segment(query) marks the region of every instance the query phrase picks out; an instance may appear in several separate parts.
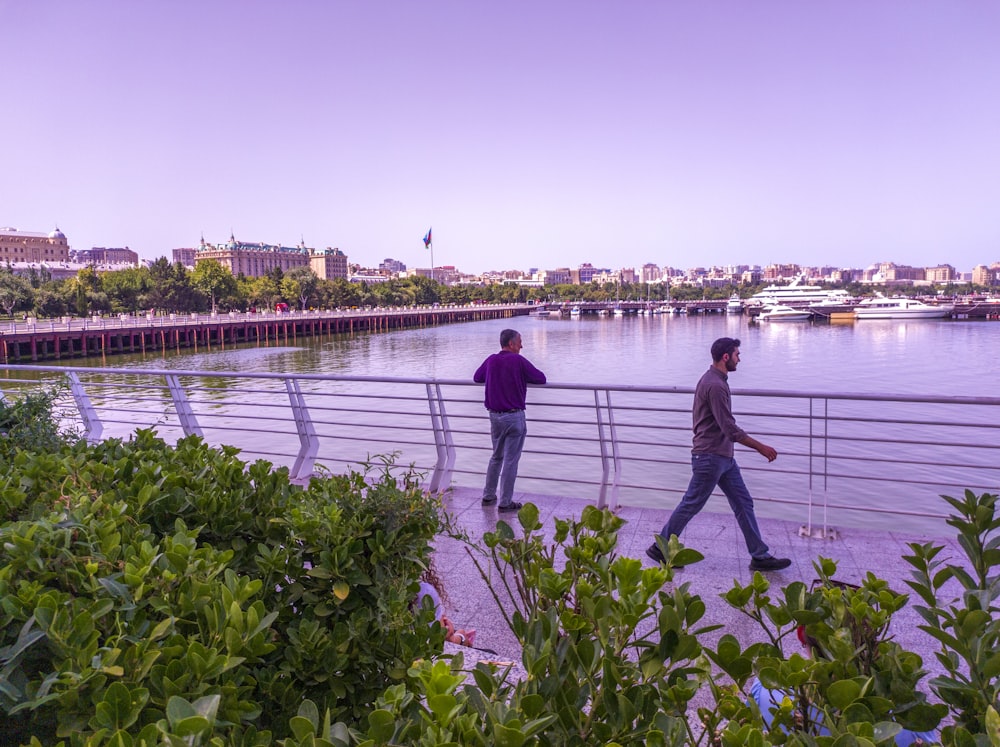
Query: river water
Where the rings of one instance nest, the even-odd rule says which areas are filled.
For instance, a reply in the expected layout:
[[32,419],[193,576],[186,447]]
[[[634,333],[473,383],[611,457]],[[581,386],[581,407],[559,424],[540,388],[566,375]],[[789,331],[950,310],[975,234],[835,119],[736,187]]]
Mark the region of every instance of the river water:
[[[657,315],[616,317],[548,318],[524,317],[397,331],[298,339],[295,347],[269,345],[211,351],[119,356],[64,361],[67,365],[188,369],[214,371],[319,373],[448,379],[468,379],[484,357],[497,350],[500,330],[511,325],[523,334],[523,354],[548,375],[550,383],[637,385],[692,387],[710,363],[710,342],[724,335],[742,340],[740,369],[729,377],[732,390],[782,390],[799,392],[942,396],[1000,396],[1000,322],[964,320],[866,321],[843,323],[753,323],[745,316],[709,314],[688,316]],[[845,522],[931,532],[942,523],[907,517],[883,517],[873,523],[862,517],[845,518]],[[746,477],[752,491],[780,493],[780,476],[768,482],[767,467]],[[684,488],[689,470],[681,465],[662,476],[676,493]],[[889,491],[889,502],[907,503],[907,493]],[[761,514],[782,516],[786,508],[761,506]],[[713,508],[725,511],[725,501],[713,499]],[[740,457],[745,470],[756,454]],[[540,459],[560,460],[558,452]],[[519,482],[519,489],[532,490],[533,486]]]

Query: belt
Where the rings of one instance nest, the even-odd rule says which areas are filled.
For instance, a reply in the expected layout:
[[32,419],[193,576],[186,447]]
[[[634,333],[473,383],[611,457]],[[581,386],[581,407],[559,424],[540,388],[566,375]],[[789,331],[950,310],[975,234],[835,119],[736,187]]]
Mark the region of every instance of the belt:
[[490,409],[489,412],[493,414],[506,414],[518,412],[522,412],[524,408],[515,408],[517,409],[501,410],[494,410]]

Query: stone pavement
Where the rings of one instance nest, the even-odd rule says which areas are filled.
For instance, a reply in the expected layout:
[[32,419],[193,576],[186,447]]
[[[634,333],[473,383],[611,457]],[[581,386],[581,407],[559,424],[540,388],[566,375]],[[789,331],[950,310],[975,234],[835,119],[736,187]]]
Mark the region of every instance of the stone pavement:
[[[945,534],[950,528],[943,525],[941,536],[919,536],[841,527],[837,539],[800,537],[800,522],[759,519],[760,528],[774,555],[792,558],[792,565],[786,570],[766,574],[772,583],[772,590],[797,580],[811,582],[816,576],[812,563],[819,555],[838,561],[837,579],[858,583],[869,570],[889,582],[890,588],[901,593],[910,592],[905,583],[912,569],[901,557],[909,553],[908,542],[935,542],[947,546],[943,556],[954,559],[962,556],[953,535]],[[750,581],[749,556],[733,515],[702,512],[691,521],[680,540],[705,555],[705,560],[675,572],[674,583],[690,582],[691,591],[700,595],[708,608],[701,624],[721,623],[726,627],[714,635],[733,633],[745,647],[762,636],[757,626],[718,596],[731,588],[734,578],[744,585]],[[435,543],[435,565],[447,592],[446,612],[459,628],[476,628],[475,646],[496,651],[495,656],[451,645],[447,650],[464,652],[468,661],[483,658],[520,662],[520,649],[462,542],[440,536]],[[455,488],[444,496],[444,505],[472,543],[479,543],[484,533],[494,530],[499,516],[495,506],[481,506],[479,489]],[[619,532],[618,553],[652,563],[644,553],[672,509],[622,508],[616,513],[628,522]],[[916,628],[922,622],[911,606],[917,601],[912,593],[909,604],[893,616],[891,632],[902,646],[920,655],[931,676],[940,672],[933,651],[937,649],[932,638]],[[567,497],[515,493],[515,501],[538,505],[542,522],[550,534],[554,518],[578,517],[587,502]],[[504,520],[519,530],[515,514],[502,514]]]

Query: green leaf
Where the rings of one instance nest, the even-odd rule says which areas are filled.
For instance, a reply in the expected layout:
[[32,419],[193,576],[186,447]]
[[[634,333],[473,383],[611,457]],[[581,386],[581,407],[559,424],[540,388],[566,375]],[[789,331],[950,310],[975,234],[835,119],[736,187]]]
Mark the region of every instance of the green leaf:
[[832,706],[842,711],[861,696],[862,689],[859,683],[853,680],[840,680],[831,684],[827,692],[828,698]]
[[294,716],[289,721],[289,726],[295,738],[300,742],[304,741],[307,737],[315,736],[316,730],[316,726],[309,719],[302,716]]

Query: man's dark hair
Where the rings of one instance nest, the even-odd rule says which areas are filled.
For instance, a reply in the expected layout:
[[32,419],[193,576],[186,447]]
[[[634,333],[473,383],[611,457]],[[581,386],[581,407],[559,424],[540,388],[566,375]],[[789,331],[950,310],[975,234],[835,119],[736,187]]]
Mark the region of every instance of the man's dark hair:
[[711,351],[713,362],[719,362],[725,354],[732,354],[736,348],[740,347],[741,343],[739,339],[724,337],[716,340],[711,347]]
[[510,329],[504,329],[500,334],[500,344],[501,348],[506,348],[513,339],[519,336],[519,334],[516,330]]

